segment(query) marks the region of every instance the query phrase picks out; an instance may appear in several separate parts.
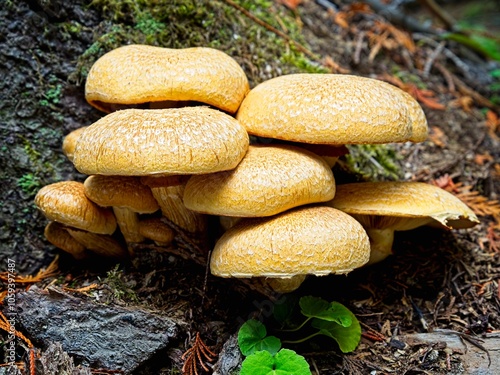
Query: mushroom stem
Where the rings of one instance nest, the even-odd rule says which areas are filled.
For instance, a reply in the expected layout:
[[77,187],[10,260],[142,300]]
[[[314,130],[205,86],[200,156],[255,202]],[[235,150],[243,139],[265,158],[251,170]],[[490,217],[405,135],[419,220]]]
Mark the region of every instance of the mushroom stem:
[[280,293],[289,293],[294,291],[299,288],[307,276],[304,274],[300,274],[287,278],[269,278],[265,279],[265,284],[269,285],[275,292]]
[[384,229],[365,228],[369,238],[371,247],[370,258],[367,264],[368,265],[374,264],[380,262],[392,254],[392,247],[394,239],[394,230],[390,228]]
[[151,190],[161,209],[163,215],[175,224],[191,233],[202,233],[205,229],[206,225],[205,220],[203,215],[190,210],[186,208],[183,202],[183,196],[185,185],[173,185],[175,186],[155,187],[151,187]]
[[139,229],[139,219],[138,214],[134,212],[128,208],[122,207],[112,207],[116,218],[117,223],[127,243],[136,242],[143,242],[146,238],[140,234]]

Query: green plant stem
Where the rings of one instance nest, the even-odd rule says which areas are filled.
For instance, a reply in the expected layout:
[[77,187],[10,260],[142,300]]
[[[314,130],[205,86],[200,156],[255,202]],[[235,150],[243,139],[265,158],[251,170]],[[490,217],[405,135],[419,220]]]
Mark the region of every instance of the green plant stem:
[[306,337],[298,340],[283,340],[282,343],[291,344],[298,344],[308,340],[316,336],[321,334],[321,332],[319,331]]
[[277,331],[284,332],[295,332],[299,330],[303,327],[304,327],[307,322],[313,318],[309,317],[302,323],[302,324],[295,328],[291,329],[280,329]]

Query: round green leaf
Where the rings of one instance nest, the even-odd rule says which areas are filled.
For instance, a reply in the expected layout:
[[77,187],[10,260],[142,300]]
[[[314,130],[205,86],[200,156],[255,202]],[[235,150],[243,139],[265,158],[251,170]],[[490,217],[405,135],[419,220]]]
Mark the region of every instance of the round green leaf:
[[273,357],[268,351],[262,351],[256,352],[245,359],[242,364],[240,375],[311,375],[308,363],[304,358],[293,351],[286,349],[282,349]]
[[274,336],[266,336],[267,332],[265,326],[259,321],[252,319],[243,324],[238,333],[238,344],[243,355],[248,356],[257,351],[268,351],[272,356],[281,348],[281,341]]
[[361,327],[356,317],[351,312],[351,325],[347,327],[341,325],[333,321],[329,321],[318,319],[313,319],[311,324],[314,328],[318,329],[320,334],[333,338],[338,343],[340,350],[344,353],[346,353],[354,351],[359,343],[361,338]]

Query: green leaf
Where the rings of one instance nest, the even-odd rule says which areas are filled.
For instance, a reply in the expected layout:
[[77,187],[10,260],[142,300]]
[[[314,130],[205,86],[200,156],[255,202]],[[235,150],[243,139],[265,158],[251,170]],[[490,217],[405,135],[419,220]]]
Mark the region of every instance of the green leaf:
[[248,356],[258,351],[266,351],[273,355],[278,352],[281,346],[281,341],[274,336],[266,336],[267,332],[265,326],[259,321],[252,319],[244,323],[241,327],[238,333],[238,343],[241,351],[244,356]]
[[313,319],[311,325],[315,328],[319,330],[319,334],[333,338],[338,343],[340,350],[344,353],[346,353],[354,351],[359,343],[361,338],[361,327],[357,319],[352,312],[348,310],[350,314],[351,324],[348,326],[344,326],[333,321],[328,321],[320,319]]
[[282,349],[273,357],[268,351],[259,351],[249,356],[243,361],[240,373],[240,375],[311,375],[311,371],[307,362],[304,358],[292,350]]
[[302,314],[310,318],[317,318],[322,320],[335,322],[345,327],[349,327],[352,323],[352,318],[353,314],[344,306],[337,302],[332,302],[330,303],[320,298],[309,296],[305,296],[300,299],[299,304],[300,305]]

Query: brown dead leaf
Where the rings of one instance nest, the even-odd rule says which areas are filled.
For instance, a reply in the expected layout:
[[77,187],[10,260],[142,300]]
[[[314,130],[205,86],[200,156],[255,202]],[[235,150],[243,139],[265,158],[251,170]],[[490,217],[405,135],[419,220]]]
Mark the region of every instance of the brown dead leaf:
[[436,126],[432,126],[430,130],[428,139],[437,146],[441,148],[443,148],[446,146],[447,140],[446,134],[438,127]]
[[486,114],[486,126],[488,129],[488,133],[493,139],[498,140],[500,139],[496,132],[500,130],[500,120],[497,114],[491,110],[487,110],[489,111]]
[[471,112],[474,101],[472,97],[467,95],[464,95],[450,102],[450,106],[457,108],[461,108],[464,112],[469,113]]
[[493,161],[493,157],[488,153],[484,153],[486,154],[476,154],[474,157],[474,162],[477,164],[482,166],[483,165],[487,162],[491,162]]

